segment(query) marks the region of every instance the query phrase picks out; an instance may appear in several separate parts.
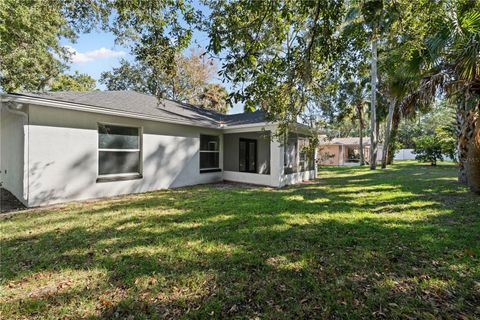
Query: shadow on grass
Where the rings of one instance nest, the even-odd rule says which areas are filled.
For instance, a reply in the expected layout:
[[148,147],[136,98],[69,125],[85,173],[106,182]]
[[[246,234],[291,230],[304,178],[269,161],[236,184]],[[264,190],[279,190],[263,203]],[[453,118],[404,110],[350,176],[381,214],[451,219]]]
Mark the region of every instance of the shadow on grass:
[[[10,297],[4,305],[7,315],[20,306],[26,310],[22,316],[60,312],[54,306],[75,304],[78,299],[91,303],[90,318],[153,318],[217,318],[240,317],[293,318],[442,317],[480,316],[479,260],[480,254],[480,199],[452,181],[455,171],[448,167],[430,168],[402,164],[384,172],[373,172],[360,168],[323,168],[318,183],[281,189],[203,186],[150,193],[64,208],[62,213],[43,221],[35,221],[35,215],[28,215],[27,228],[35,232],[6,237],[2,242],[2,283],[9,283],[43,272],[104,270],[107,276],[96,287],[72,288],[34,299],[27,294]],[[69,307],[79,316],[77,308]]]

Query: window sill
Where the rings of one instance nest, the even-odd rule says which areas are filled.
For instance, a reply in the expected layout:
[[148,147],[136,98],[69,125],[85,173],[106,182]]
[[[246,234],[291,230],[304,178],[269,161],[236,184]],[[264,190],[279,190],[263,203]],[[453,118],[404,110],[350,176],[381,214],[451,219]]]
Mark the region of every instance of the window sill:
[[96,179],[97,184],[98,183],[107,182],[121,181],[132,180],[142,179],[144,175],[140,174],[133,174],[131,175],[119,175],[105,176],[101,176]]
[[205,173],[220,172],[223,170],[221,168],[217,168],[215,169],[208,169],[200,170],[200,174]]

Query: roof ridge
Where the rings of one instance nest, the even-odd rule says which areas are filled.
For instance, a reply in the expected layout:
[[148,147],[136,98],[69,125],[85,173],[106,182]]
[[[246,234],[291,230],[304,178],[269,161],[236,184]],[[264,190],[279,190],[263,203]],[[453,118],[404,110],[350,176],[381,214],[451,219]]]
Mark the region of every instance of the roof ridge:
[[[166,97],[162,97],[161,99],[176,103],[182,108],[198,110],[207,111],[214,113],[220,116],[224,116],[225,114],[219,112],[213,109],[207,108],[203,108],[199,106],[189,103]],[[154,95],[142,92],[138,92],[133,90],[122,90],[124,91],[128,91],[144,95],[150,97],[158,99],[159,98]],[[122,92],[121,89],[120,92]]]
[[[266,121],[264,115],[264,110],[258,109],[252,112],[247,112],[231,114],[224,114],[215,110],[167,98],[163,98],[159,100],[153,95],[147,93],[130,90],[109,90],[103,91],[97,90],[95,91],[80,92],[72,91],[27,92],[17,93],[12,93],[12,95],[35,98],[46,100],[96,107],[105,109],[132,112],[148,115],[154,115],[158,113],[167,114],[174,117],[188,119],[194,123],[209,123],[216,126],[224,124],[231,125],[262,123]],[[158,103],[163,103],[165,107],[162,108]]]

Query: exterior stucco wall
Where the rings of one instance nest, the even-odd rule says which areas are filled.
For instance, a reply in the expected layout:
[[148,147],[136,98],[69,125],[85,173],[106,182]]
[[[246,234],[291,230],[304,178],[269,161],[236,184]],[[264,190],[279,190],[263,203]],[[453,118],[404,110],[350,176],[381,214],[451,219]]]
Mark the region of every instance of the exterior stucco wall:
[[270,174],[270,132],[266,131],[267,132],[250,132],[226,134],[224,136],[224,167],[225,171],[239,171],[239,138],[253,139],[257,141],[257,173],[262,174]]
[[242,172],[228,171],[224,171],[223,176],[224,181],[230,181],[251,184],[269,186],[278,187],[279,184],[273,185],[271,180],[270,175],[266,175],[253,173]]
[[2,105],[0,113],[1,120],[0,121],[0,147],[0,180],[2,183],[2,187],[9,191],[19,200],[25,204],[27,204],[26,184],[28,178],[26,174],[25,159],[27,152],[25,142],[25,138],[28,128],[27,118],[21,115],[12,113],[6,110],[5,106]]
[[339,165],[340,163],[340,147],[337,145],[320,145],[318,148],[318,154],[317,159],[319,160],[319,164],[322,165]]
[[[30,106],[29,163],[29,206],[36,206],[68,201],[112,196],[189,185],[222,181],[222,172],[204,173],[200,174],[199,165],[199,134],[222,135],[219,130],[201,128],[121,117],[45,107]],[[141,127],[143,132],[142,154],[143,164],[143,179],[106,182],[97,183],[98,159],[98,138],[97,127],[98,123],[105,123]],[[222,168],[222,152],[220,148],[220,167]]]
[[[43,106],[28,105],[28,117],[1,113],[2,119],[0,158],[1,178],[5,187],[26,204],[31,207],[77,200],[90,199],[157,190],[161,189],[228,180],[266,185],[277,187],[306,179],[305,173],[290,177],[283,174],[284,146],[279,141],[265,137],[265,133],[275,131],[275,125],[262,125],[219,129],[211,129],[110,115]],[[139,127],[142,139],[141,166],[142,178],[133,180],[98,182],[98,123]],[[220,136],[220,168],[224,169],[224,159],[234,165],[236,170],[205,173],[200,173],[200,156],[199,151],[201,134],[216,135]],[[238,138],[241,137],[257,140],[258,171],[270,174],[241,174],[233,171],[238,170]],[[232,148],[233,152],[225,157],[224,147]],[[235,138],[236,142],[229,141],[228,137]],[[227,140],[223,141],[226,134]],[[233,157],[231,162],[229,156]]]
[[311,180],[316,178],[316,171],[314,170],[310,170],[308,171],[303,171],[295,173],[288,174],[284,174],[282,177],[280,185],[281,186],[296,184],[301,183],[301,182]]

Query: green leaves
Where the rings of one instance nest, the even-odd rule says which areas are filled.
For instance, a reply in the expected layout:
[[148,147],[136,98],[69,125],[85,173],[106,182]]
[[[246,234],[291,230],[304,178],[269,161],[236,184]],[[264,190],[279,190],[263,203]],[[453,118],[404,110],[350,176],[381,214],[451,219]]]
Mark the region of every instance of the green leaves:
[[442,141],[439,136],[423,136],[415,139],[415,148],[413,152],[416,154],[416,159],[422,162],[430,162],[433,167],[437,164],[437,160],[444,161],[444,155],[449,151],[445,149],[449,144],[454,144],[454,141]]
[[210,38],[209,49],[216,54],[222,53],[222,67],[220,74],[235,84],[239,90],[230,96],[236,100],[244,103],[246,111],[260,108],[266,111],[271,119],[279,121],[287,128],[289,124],[297,121],[298,116],[306,112],[306,107],[314,93],[311,87],[324,75],[324,71],[336,55],[339,39],[334,36],[343,14],[343,2],[327,0],[314,1],[253,1],[242,0],[233,2],[221,1],[207,1],[212,10],[207,28]]
[[60,75],[54,79],[50,85],[49,84],[50,91],[80,91],[78,92],[87,91],[91,91],[95,89],[96,85],[96,81],[90,76],[86,74],[80,74],[77,70],[73,75],[65,74]]
[[468,12],[462,17],[461,22],[461,27],[464,31],[474,33],[480,33],[480,12],[478,11],[472,11]]
[[161,72],[170,72],[176,67],[172,62],[176,54],[187,48],[191,41],[193,28],[201,19],[201,13],[193,7],[190,0],[148,1],[119,1],[99,0],[85,1],[67,0],[63,1],[57,0],[5,0],[0,3],[0,72],[0,88],[5,91],[35,91],[44,90],[49,82],[66,68],[65,63],[69,61],[68,51],[60,45],[60,38],[66,38],[74,42],[77,32],[88,32],[95,28],[114,33],[117,42],[130,47],[138,60]]
[[376,30],[381,23],[381,18],[382,20],[384,6],[383,4],[383,0],[368,0],[363,2],[360,8],[365,21],[370,27],[375,34]]
[[226,89],[222,85],[216,84],[208,84],[203,90],[199,97],[200,105],[204,108],[214,110],[221,113],[227,113],[228,109],[228,93]]
[[59,44],[59,37],[74,39],[74,35],[72,29],[68,27],[65,18],[60,11],[60,4],[56,1],[27,1],[5,0],[0,3],[0,88],[4,91],[19,91],[23,90],[36,91],[41,89],[47,84],[49,80],[57,75],[63,70],[64,66],[60,60],[67,60],[67,51]]
[[210,41],[210,43],[209,50],[216,54],[220,53],[221,49],[222,49],[221,44],[220,37],[217,35],[213,35]]
[[154,95],[160,98],[168,98],[201,106],[217,110],[221,112],[227,112],[226,98],[228,95],[223,87],[218,85],[207,85],[216,71],[216,66],[213,60],[207,58],[203,52],[192,50],[189,56],[177,54],[172,50],[171,54],[174,54],[173,60],[167,62],[157,61],[161,57],[152,55],[150,60],[146,63],[141,61],[136,63],[130,63],[126,60],[122,60],[119,67],[115,68],[111,71],[102,73],[100,82],[106,85],[108,90],[132,90],[149,94]]

